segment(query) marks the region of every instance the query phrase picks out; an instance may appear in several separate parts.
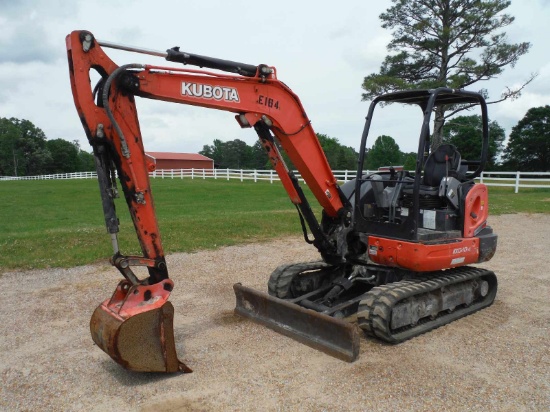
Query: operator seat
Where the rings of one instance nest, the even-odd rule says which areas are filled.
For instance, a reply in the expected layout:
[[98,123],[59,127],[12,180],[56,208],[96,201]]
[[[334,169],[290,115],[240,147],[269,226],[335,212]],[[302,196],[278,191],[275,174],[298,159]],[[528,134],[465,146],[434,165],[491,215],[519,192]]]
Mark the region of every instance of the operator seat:
[[451,144],[443,144],[430,154],[426,160],[424,167],[424,173],[420,188],[420,195],[433,195],[437,196],[438,194],[441,181],[444,177],[453,177],[457,178],[460,170],[461,157],[455,146]]

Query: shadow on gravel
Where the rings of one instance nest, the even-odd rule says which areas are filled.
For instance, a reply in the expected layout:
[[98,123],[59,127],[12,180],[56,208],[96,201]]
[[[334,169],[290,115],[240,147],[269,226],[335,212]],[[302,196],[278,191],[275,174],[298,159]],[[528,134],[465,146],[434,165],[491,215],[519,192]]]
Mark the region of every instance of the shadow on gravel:
[[101,365],[105,372],[115,378],[119,384],[130,387],[145,385],[155,382],[171,379],[181,376],[183,373],[179,372],[175,373],[149,373],[129,371],[109,359],[101,361]]

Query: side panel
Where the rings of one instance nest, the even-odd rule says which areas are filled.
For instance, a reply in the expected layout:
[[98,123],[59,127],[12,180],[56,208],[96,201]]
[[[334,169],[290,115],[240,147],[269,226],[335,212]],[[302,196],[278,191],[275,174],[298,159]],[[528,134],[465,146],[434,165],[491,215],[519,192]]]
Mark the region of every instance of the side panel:
[[429,244],[415,243],[369,236],[368,245],[369,258],[374,262],[382,265],[394,267],[399,267],[419,272],[423,272],[441,270],[476,263],[479,255],[479,238],[461,239],[445,243]]
[[482,184],[475,184],[466,196],[464,205],[464,237],[470,238],[476,235],[479,230],[483,228],[486,224],[488,216],[488,191],[486,185]]

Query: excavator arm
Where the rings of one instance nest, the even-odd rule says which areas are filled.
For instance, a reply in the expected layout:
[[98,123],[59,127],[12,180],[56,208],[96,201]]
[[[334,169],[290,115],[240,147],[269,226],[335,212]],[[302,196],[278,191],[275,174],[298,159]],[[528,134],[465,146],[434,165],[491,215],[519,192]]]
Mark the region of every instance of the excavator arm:
[[[277,79],[275,68],[264,65],[255,66],[185,53],[171,49],[164,55],[167,60],[210,67],[243,74],[230,75],[192,69],[133,64],[119,67],[106,55],[98,41],[87,31],[75,31],[66,38],[72,89],[76,107],[91,145],[109,145],[122,180],[123,187],[145,256],[157,259],[160,241],[156,225],[147,174],[150,167],[145,156],[134,96],[234,112],[240,127],[254,127],[292,202],[299,207],[316,239],[315,243],[322,253],[330,253],[334,246],[328,244],[318,229],[318,225],[308,211],[307,202],[282,159],[275,143],[274,137],[286,153],[327,215],[336,219],[343,214],[346,199],[342,194],[299,98],[283,83]],[[102,78],[95,91],[90,86],[90,70],[98,72]],[[108,46],[122,47],[104,43]]]
[[[350,207],[339,187],[300,100],[286,85],[277,79],[275,67],[263,65],[257,66],[184,53],[175,48],[164,53],[128,48],[99,41],[88,31],[73,31],[66,39],[71,84],[75,105],[94,153],[106,225],[113,245],[112,263],[124,277],[113,295],[97,308],[91,320],[91,330],[94,341],[117,362],[129,369],[140,371],[191,371],[177,359],[173,335],[173,306],[167,301],[174,284],[169,278],[156,216],[148,173],[155,167],[146,158],[134,96],[233,112],[240,127],[254,128],[292,202],[298,209],[313,236],[313,243],[328,262],[343,259],[341,251],[346,249],[326,236],[311,209],[295,177],[283,161],[276,141],[288,155],[329,219],[345,224],[350,218]],[[118,194],[116,176],[120,182],[144,256],[125,256],[119,249],[117,234],[119,230],[114,201]],[[160,55],[170,61],[225,71],[231,74],[181,68],[137,64],[117,65],[104,53],[103,46]],[[135,266],[146,266],[149,276],[140,280],[131,269]],[[96,71],[101,79],[93,89],[90,80],[90,71]]]

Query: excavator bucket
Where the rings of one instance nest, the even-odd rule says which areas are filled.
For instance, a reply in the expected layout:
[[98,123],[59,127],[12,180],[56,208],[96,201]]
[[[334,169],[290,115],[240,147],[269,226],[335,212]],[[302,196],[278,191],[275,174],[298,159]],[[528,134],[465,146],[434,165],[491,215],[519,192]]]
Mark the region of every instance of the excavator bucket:
[[128,370],[143,372],[193,372],[186,365],[178,360],[175,345],[173,326],[174,308],[167,300],[174,283],[171,280],[167,279],[159,283],[152,285],[132,285],[126,280],[121,281],[111,299],[105,301],[97,307],[92,316],[90,323],[91,334],[95,343],[114,360]]
[[236,297],[236,304],[235,313],[253,320],[298,341],[342,360],[353,362],[359,355],[360,338],[358,329],[355,325],[309,309],[304,308],[296,304],[271,296],[266,293],[249,288],[238,283],[233,286]]

